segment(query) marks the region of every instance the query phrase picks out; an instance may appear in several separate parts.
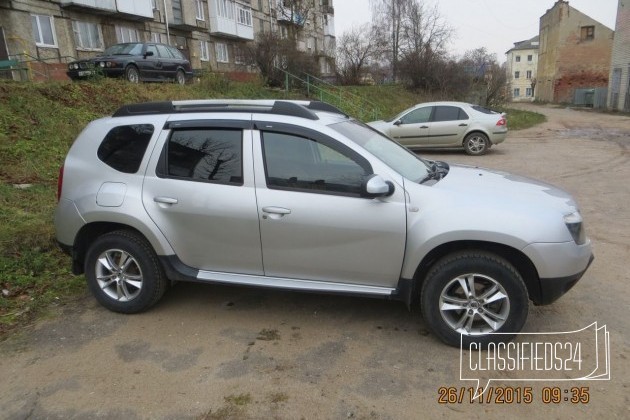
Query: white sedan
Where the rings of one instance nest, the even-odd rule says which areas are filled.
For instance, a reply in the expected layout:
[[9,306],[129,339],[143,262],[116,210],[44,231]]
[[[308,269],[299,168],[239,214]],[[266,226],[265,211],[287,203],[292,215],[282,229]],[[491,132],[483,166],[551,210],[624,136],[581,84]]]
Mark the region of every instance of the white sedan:
[[428,148],[463,148],[469,155],[482,155],[492,146],[504,141],[508,132],[506,114],[496,112],[482,106],[459,102],[434,102],[418,104],[402,112],[393,118],[388,120],[373,121],[368,124],[397,141],[401,144],[411,149]]

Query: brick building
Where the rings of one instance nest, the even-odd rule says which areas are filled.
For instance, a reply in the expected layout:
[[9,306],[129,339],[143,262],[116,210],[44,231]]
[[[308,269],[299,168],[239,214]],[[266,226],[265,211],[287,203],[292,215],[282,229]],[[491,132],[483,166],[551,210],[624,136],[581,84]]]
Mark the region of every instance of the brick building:
[[536,36],[531,39],[514,43],[514,47],[506,52],[506,68],[511,100],[515,102],[524,101],[533,101],[536,82],[538,61],[539,37]]
[[[159,42],[176,46],[190,59],[193,68],[244,74],[256,72],[244,55],[244,46],[263,31],[273,31],[285,37],[291,24],[300,26],[297,47],[316,56],[323,76],[332,76],[332,62],[335,50],[334,9],[330,0],[90,0],[0,0],[0,61],[8,58],[29,61],[35,78],[46,73],[47,78],[65,78],[66,63],[74,59],[95,56],[112,44],[132,41]],[[308,10],[305,17],[293,12],[295,4],[309,4],[308,8],[300,7],[300,11]]]
[[569,103],[573,102],[576,89],[585,89],[606,88],[608,84],[614,31],[570,6],[568,1],[558,0],[540,19],[540,45],[538,61],[536,90],[535,97],[539,100],[558,103]]
[[619,0],[612,54],[608,103],[610,109],[630,112],[630,0]]

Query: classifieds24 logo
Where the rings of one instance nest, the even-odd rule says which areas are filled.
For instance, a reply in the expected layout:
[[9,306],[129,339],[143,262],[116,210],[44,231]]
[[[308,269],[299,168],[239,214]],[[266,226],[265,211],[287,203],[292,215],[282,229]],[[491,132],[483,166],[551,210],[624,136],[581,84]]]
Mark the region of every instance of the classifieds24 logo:
[[[462,339],[460,350],[460,380],[477,382],[476,392],[473,398],[478,398],[485,393],[492,381],[575,381],[610,380],[610,340],[606,325],[600,327],[595,323],[579,330],[564,332],[532,333],[517,333],[514,341],[491,343],[485,346],[473,341],[465,345]],[[502,335],[502,333],[493,333],[493,335]]]

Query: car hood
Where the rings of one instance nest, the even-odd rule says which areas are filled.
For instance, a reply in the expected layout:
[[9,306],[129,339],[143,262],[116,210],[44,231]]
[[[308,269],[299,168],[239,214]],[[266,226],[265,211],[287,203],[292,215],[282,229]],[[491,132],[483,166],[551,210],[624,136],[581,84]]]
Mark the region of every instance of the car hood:
[[532,243],[567,242],[573,240],[564,222],[564,216],[578,211],[576,203],[568,193],[552,185],[533,179],[500,171],[467,166],[451,165],[448,174],[437,182],[421,184],[404,182],[411,210],[408,214],[408,222],[411,230],[418,228],[430,236],[441,237],[443,241],[458,240],[464,235],[471,240],[492,241],[509,245],[517,249],[522,249]]
[[577,210],[577,204],[569,193],[553,185],[531,178],[502,171],[462,165],[450,165],[449,174],[433,186],[436,188],[456,192],[462,195],[474,195],[476,199],[495,201],[505,204],[510,202],[527,207],[552,207],[564,213],[569,213]]
[[77,60],[72,63],[89,62],[93,62],[91,63],[109,60],[117,60],[126,59],[130,57],[133,57],[133,55],[102,55],[94,57],[78,60]]

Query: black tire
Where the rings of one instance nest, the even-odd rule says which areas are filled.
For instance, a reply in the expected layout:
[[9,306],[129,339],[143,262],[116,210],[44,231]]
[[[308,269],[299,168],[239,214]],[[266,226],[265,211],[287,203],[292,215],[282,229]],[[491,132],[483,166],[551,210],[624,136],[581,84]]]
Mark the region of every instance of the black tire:
[[[440,260],[431,268],[424,281],[421,292],[421,307],[423,318],[435,335],[447,344],[456,347],[460,347],[460,339],[466,347],[472,342],[479,343],[482,349],[490,343],[505,342],[513,338],[514,334],[489,334],[494,333],[515,333],[521,330],[528,316],[529,300],[527,290],[521,276],[509,262],[494,254],[481,251],[464,251],[448,255]],[[468,290],[473,290],[472,296],[465,297]]]
[[137,84],[140,80],[140,76],[139,71],[137,67],[133,65],[128,65],[125,70],[125,79],[131,83]]
[[155,252],[146,240],[138,234],[130,231],[120,230],[105,234],[96,239],[87,252],[85,263],[85,271],[89,289],[100,304],[114,312],[127,313],[136,313],[144,311],[157,303],[164,293],[167,287],[167,280]]
[[177,70],[175,77],[175,83],[180,84],[178,85],[183,85],[186,83],[186,79],[185,74],[180,68],[179,70]]
[[467,135],[464,140],[463,145],[464,149],[467,154],[477,156],[485,154],[491,146],[490,140],[485,134],[478,132],[474,132]]

